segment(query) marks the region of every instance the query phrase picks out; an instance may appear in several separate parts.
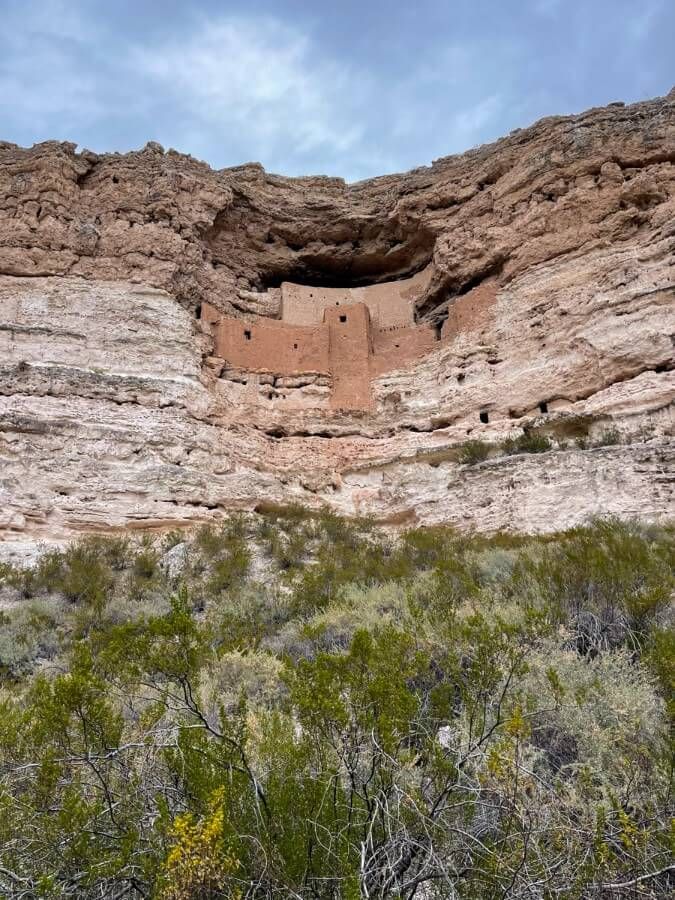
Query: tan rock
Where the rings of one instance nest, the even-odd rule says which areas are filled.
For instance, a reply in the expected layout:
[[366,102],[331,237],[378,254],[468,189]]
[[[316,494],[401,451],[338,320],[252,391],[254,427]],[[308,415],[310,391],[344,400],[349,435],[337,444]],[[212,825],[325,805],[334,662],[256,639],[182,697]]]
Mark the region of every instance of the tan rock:
[[[350,185],[333,178],[282,179],[254,164],[220,171],[154,144],[127,155],[76,154],[74,145],[50,142],[25,150],[0,142],[0,536],[7,544],[66,538],[85,529],[160,528],[208,519],[229,508],[295,502],[393,521],[446,522],[479,529],[552,530],[604,512],[662,520],[673,515],[672,430],[675,268],[675,102],[670,98],[547,119],[498,142],[411,172]],[[492,458],[473,468],[461,464],[457,447],[469,438],[498,442],[525,427],[545,430],[559,449],[545,454]],[[346,308],[367,311],[344,347],[339,343]],[[582,450],[574,442],[598,443],[611,426],[621,444]],[[317,333],[319,356],[296,354],[309,331]],[[219,339],[221,322],[232,322],[238,344]],[[267,337],[251,355],[244,332]]]

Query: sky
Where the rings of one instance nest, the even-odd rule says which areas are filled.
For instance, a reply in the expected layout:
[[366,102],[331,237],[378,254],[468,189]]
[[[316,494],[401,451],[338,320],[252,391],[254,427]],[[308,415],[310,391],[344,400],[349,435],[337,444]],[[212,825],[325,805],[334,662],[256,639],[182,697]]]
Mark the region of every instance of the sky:
[[216,169],[257,160],[269,171],[290,175],[327,174],[355,180],[430,164],[432,160],[488,142],[548,115],[569,114],[617,100],[632,102],[666,94],[675,83],[675,0],[368,0],[247,2],[206,0],[0,0],[0,139],[26,146],[48,139],[68,140],[96,152],[137,150],[150,139],[202,159]]

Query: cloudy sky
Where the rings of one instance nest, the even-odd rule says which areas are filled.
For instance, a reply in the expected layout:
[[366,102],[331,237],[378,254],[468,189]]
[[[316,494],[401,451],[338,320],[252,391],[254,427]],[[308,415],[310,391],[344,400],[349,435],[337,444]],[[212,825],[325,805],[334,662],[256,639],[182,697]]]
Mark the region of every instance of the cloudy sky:
[[675,81],[675,0],[349,0],[328,4],[317,0],[231,0],[0,0],[0,138],[27,146],[46,139],[70,140],[98,152],[135,149],[151,139],[201,158],[218,168],[254,160],[280,174],[332,174],[351,180],[408,169],[491,140],[546,115],[574,112],[616,100],[633,101],[667,93]]

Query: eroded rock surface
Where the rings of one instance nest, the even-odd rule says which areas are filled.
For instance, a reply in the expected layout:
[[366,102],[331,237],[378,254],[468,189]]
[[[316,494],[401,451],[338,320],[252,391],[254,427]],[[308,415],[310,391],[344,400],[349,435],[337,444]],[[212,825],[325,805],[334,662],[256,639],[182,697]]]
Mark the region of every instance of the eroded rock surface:
[[[449,522],[480,529],[552,530],[602,512],[664,520],[673,514],[672,426],[675,284],[675,93],[663,99],[547,119],[489,145],[405,174],[348,185],[336,178],[279,178],[255,164],[220,171],[152,143],[136,154],[98,156],[68,144],[45,143],[28,150],[0,143],[0,536],[7,544],[64,538],[85,530],[171,527],[219,516],[225,509],[297,502],[392,521]],[[313,365],[293,362],[294,340],[282,352],[275,327],[320,328],[336,297],[352,310],[365,303],[375,325],[365,346],[366,369],[356,371],[353,348],[311,357]],[[557,449],[542,454],[498,455],[472,467],[461,463],[460,444],[477,438],[494,444],[525,429],[548,434]],[[237,355],[211,324],[219,317],[252,336],[272,334],[263,356]],[[311,317],[308,303],[314,288],[323,299]],[[327,325],[319,342],[337,340]]]

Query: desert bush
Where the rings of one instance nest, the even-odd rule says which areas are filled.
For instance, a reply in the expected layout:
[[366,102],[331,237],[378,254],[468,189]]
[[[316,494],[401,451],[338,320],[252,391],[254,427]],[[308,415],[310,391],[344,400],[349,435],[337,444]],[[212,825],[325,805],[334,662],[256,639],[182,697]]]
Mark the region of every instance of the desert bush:
[[52,593],[59,593],[74,604],[89,608],[93,611],[102,610],[113,583],[112,572],[106,558],[107,545],[98,538],[87,538],[73,544],[62,550],[49,551],[40,558],[36,567],[30,589],[32,593],[42,590]]
[[327,606],[338,598],[343,587],[350,583],[373,584],[404,577],[409,574],[409,563],[384,536],[375,533],[370,523],[350,522],[341,530],[333,516],[326,516],[321,518],[317,528],[317,539],[311,563],[304,567],[292,583],[293,608],[295,615],[307,615]]
[[[151,544],[132,542],[123,554],[86,542],[46,558],[25,582],[47,597],[6,605],[0,632],[0,896],[97,898],[290,897],[301,899],[451,897],[461,900],[607,897],[636,880],[644,896],[667,896],[672,852],[672,754],[673,690],[673,529],[607,521],[547,537],[476,536],[445,529],[415,529],[395,539],[368,523],[297,515],[253,526],[243,519],[194,534],[177,594],[169,593]],[[304,553],[264,583],[250,579],[246,560],[262,546],[302,535]],[[129,577],[151,585],[141,597],[128,590]],[[217,591],[204,588],[222,575]]]
[[452,553],[457,544],[458,537],[454,530],[446,526],[438,526],[425,528],[411,529],[403,534],[399,548],[399,552],[403,563],[407,563],[409,573],[419,570],[431,568]]
[[273,708],[285,693],[285,688],[281,679],[282,663],[276,656],[263,650],[246,650],[235,649],[226,652],[219,657],[205,674],[200,689],[206,711],[211,721],[218,722],[221,706],[227,714],[233,714],[243,699],[250,707]]
[[208,591],[212,594],[217,594],[228,590],[245,578],[250,568],[251,558],[248,550],[243,544],[231,545],[226,556],[216,559],[211,565],[211,575],[207,584]]
[[465,441],[460,447],[459,456],[460,463],[472,465],[487,459],[490,453],[491,448],[490,444],[478,439]]
[[184,533],[176,528],[165,533],[162,539],[162,549],[165,554],[174,547],[184,542],[186,537]]
[[553,444],[548,436],[532,431],[525,431],[524,433],[515,438],[508,438],[502,442],[501,449],[508,455],[523,453],[537,453],[546,452],[553,449]]
[[23,588],[25,575],[21,569],[9,563],[0,563],[0,587],[5,586],[11,587],[19,590]]
[[97,553],[106,564],[114,571],[121,571],[129,565],[131,550],[131,542],[128,537],[122,535],[120,536],[104,536],[89,538],[87,540],[93,551]]
[[107,602],[102,614],[101,620],[105,627],[141,620],[146,620],[158,615],[166,614],[170,608],[170,595],[164,591],[139,591],[132,586],[131,591],[127,586],[126,590],[122,589],[116,590]]
[[559,543],[544,546],[537,557],[523,555],[515,568],[513,590],[534,602],[543,601],[551,613],[566,621],[572,620],[578,627],[579,649],[588,652],[629,639],[639,641],[646,635],[652,622],[668,606],[675,582],[669,543],[653,543],[635,523],[626,523],[615,520],[600,520],[587,527],[572,530]]
[[580,657],[578,653],[549,641],[528,657],[528,669],[519,685],[527,697],[526,708],[534,727],[539,729],[539,746],[552,757],[556,749],[540,739],[546,733],[559,736],[567,736],[569,745],[577,749],[566,763],[574,768],[584,767],[592,782],[603,785],[603,790],[619,790],[632,766],[658,781],[658,754],[664,733],[663,701],[657,694],[654,683],[647,669],[636,665],[633,655],[625,647],[602,653],[590,660]]
[[414,589],[398,581],[369,585],[347,584],[340,591],[339,598],[329,606],[308,617],[289,621],[278,631],[266,639],[264,645],[276,653],[298,660],[302,658],[314,658],[320,651],[339,652],[349,647],[356,631],[363,630],[373,633],[381,629],[408,621],[412,627],[410,600],[417,593]]
[[615,426],[611,426],[604,429],[593,442],[594,447],[612,446],[621,443],[621,434]]
[[[220,527],[202,526],[197,532],[194,539],[194,547],[205,560],[205,568],[207,573],[206,586],[207,593],[214,597],[239,585],[249,573],[251,562],[250,539],[247,533],[246,521],[244,515],[235,515]],[[201,567],[197,558],[192,560],[193,571],[199,571]]]
[[220,524],[205,524],[198,529],[194,536],[194,545],[196,550],[204,555],[207,560],[213,560],[226,554],[230,549],[246,542],[247,534],[247,521],[244,514],[239,513],[233,515]]
[[645,659],[654,675],[662,696],[665,700],[668,713],[671,723],[675,726],[675,627],[671,626],[656,627],[649,636],[649,640],[646,647]]
[[312,539],[311,531],[303,527],[293,527],[288,531],[272,526],[265,542],[267,554],[277,565],[280,569],[285,571],[293,569],[298,569],[308,554],[309,544]]
[[257,647],[260,642],[281,629],[291,616],[291,604],[287,594],[275,589],[269,590],[258,584],[250,582],[245,582],[215,598],[207,611],[207,620],[213,628],[218,637],[219,646],[228,648]]
[[126,580],[126,590],[130,599],[138,601],[148,597],[159,588],[162,580],[162,574],[159,564],[159,555],[156,550],[151,539],[146,538],[131,556],[129,568]]
[[480,585],[486,587],[497,587],[508,583],[511,577],[519,556],[517,551],[496,546],[487,548],[471,555],[469,561],[475,574],[476,581]]
[[66,622],[66,613],[63,601],[56,598],[50,598],[41,600],[23,601],[9,611],[0,612],[0,679],[15,681],[31,673],[40,660],[51,660],[58,654]]

